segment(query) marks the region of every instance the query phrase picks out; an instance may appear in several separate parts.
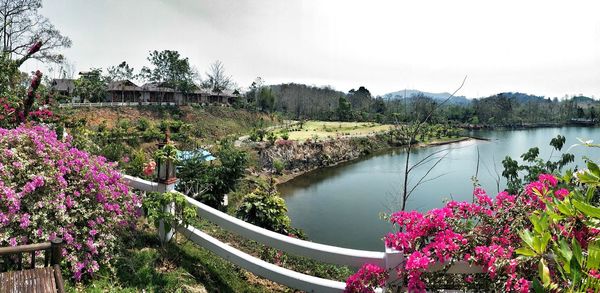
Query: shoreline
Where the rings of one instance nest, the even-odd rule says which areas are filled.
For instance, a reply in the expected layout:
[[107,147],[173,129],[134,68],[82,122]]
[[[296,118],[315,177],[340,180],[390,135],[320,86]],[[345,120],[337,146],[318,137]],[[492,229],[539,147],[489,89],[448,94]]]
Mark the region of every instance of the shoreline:
[[[333,164],[326,166],[321,166],[297,172],[280,175],[274,178],[276,186],[285,183],[305,174],[315,171],[319,169],[324,168],[334,167],[341,164],[358,160],[367,157],[363,155],[353,159],[339,161]],[[469,136],[465,136],[445,141],[434,141],[427,143],[420,143],[414,146],[417,148],[421,148],[437,146],[446,145],[461,142],[472,140],[479,140],[490,141],[489,139]],[[391,146],[385,148],[379,149],[371,154],[375,154],[395,149],[402,149],[406,146]]]

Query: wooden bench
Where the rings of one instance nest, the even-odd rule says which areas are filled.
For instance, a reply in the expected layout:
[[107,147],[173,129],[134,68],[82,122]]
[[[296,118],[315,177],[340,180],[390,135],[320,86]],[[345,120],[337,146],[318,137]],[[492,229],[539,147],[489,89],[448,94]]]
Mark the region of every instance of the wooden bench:
[[[0,292],[5,293],[18,293],[25,292],[42,293],[53,292],[64,293],[64,285],[60,268],[62,244],[62,239],[56,238],[50,242],[10,247],[0,247]],[[40,252],[44,252],[43,262],[35,263],[39,257]]]

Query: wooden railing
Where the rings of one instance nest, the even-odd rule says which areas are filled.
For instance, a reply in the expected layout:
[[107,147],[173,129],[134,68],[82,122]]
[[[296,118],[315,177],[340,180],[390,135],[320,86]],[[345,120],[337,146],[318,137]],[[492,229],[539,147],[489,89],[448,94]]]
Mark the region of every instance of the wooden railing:
[[[375,264],[386,269],[394,269],[403,262],[403,253],[387,248],[382,252],[350,249],[316,243],[287,236],[247,223],[186,196],[187,202],[197,209],[198,215],[229,231],[266,245],[294,255],[301,256],[328,263],[355,267],[359,267],[367,263]],[[315,277],[277,266],[252,256],[226,244],[190,225],[177,227],[176,230],[198,245],[257,275],[278,283],[297,289],[309,292],[343,292],[345,288],[345,283],[337,281]],[[165,192],[174,189],[174,185],[164,185],[125,175],[125,179],[129,186],[144,192]],[[448,269],[448,273],[457,273],[466,274],[483,272],[480,267],[472,266],[466,262],[457,262]],[[430,271],[440,270],[445,266],[438,264],[432,267]],[[387,282],[392,283],[398,281],[395,273]],[[161,235],[171,235],[173,231],[162,231]]]

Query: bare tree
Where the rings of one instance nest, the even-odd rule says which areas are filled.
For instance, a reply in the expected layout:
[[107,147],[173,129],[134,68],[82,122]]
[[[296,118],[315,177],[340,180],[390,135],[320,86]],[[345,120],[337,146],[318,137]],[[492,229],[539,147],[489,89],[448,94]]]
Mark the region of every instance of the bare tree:
[[206,80],[202,84],[203,87],[211,90],[217,93],[220,93],[235,86],[232,80],[231,76],[229,76],[225,73],[225,69],[223,64],[221,61],[217,60],[209,66],[209,69],[206,73]]
[[[435,152],[427,156],[412,166],[410,164],[410,157],[416,141],[416,137],[424,124],[427,123],[436,110],[448,102],[465,84],[467,78],[466,75],[460,86],[442,102],[438,104],[434,104],[422,119],[417,118],[413,125],[409,127],[397,127],[404,134],[403,136],[407,138],[406,154],[403,183],[403,190],[402,195],[401,210],[404,211],[408,200],[413,191],[420,185],[435,178],[426,180],[426,178],[435,167],[446,157],[448,153],[436,158],[435,155],[441,153],[442,151]],[[416,183],[413,187],[409,189],[408,182],[410,173],[420,166],[429,162],[433,162],[431,161],[436,160],[435,162]],[[398,120],[396,123],[399,124]]]
[[38,10],[43,6],[41,0],[0,0],[0,44],[2,52],[9,55],[9,58],[21,58],[27,55],[31,45],[37,42],[41,42],[41,48],[38,53],[33,58],[40,60],[56,62],[60,62],[63,57],[55,51],[61,48],[67,48],[71,46],[71,40],[67,37],[63,36],[50,22],[47,18],[39,14]]

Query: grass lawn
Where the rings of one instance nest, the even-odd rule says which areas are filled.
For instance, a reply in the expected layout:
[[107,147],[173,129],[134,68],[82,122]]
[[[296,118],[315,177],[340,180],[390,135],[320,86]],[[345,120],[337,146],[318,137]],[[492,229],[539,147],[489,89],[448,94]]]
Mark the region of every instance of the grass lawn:
[[369,122],[341,122],[319,121],[306,121],[301,130],[297,124],[289,130],[289,139],[294,140],[303,140],[316,138],[320,140],[338,137],[339,136],[365,136],[390,130],[394,125],[386,125]]
[[116,261],[113,269],[100,272],[94,280],[75,285],[71,282],[66,283],[66,292],[191,292],[273,292],[273,290],[264,284],[266,280],[261,279],[245,271],[214,254],[186,240],[181,240],[176,243],[169,243],[163,249],[160,245],[157,238],[151,230],[146,229],[132,233],[131,239],[127,239],[128,247]]
[[[125,238],[126,248],[116,260],[113,267],[99,272],[94,280],[78,284],[67,280],[66,291],[71,293],[78,292],[188,292],[194,293],[217,292],[295,292],[292,289],[259,277],[196,245],[181,235],[162,248],[157,238],[155,229],[141,222],[139,229]],[[321,263],[317,261],[285,254],[279,255],[278,251],[224,230],[205,220],[195,219],[193,225],[228,244],[254,256],[289,269],[323,278],[344,281],[352,272],[349,268]]]

